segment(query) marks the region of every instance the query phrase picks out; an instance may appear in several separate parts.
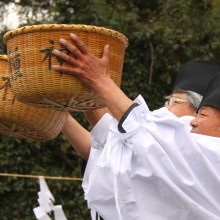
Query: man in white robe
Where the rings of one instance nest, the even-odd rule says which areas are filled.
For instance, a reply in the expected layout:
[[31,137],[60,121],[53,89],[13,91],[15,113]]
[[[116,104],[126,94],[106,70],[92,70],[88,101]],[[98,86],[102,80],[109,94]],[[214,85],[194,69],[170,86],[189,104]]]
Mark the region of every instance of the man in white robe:
[[[218,122],[217,126],[216,137],[190,133],[176,117],[164,108],[151,112],[148,109],[143,100],[139,96],[139,101],[140,105],[132,110],[122,124],[125,133],[118,132],[118,123],[108,117],[101,119],[112,123],[110,127],[106,128],[109,132],[102,137],[103,126],[101,120],[94,129],[93,134],[94,139],[92,147],[91,157],[86,171],[83,185],[86,197],[91,207],[96,209],[104,219],[179,219],[188,220],[199,219],[203,220],[210,219],[220,219],[220,192],[218,189],[220,182],[220,112],[217,114],[218,118],[211,119]],[[220,75],[211,81],[219,85],[220,81]],[[204,99],[200,107],[208,105],[212,105]],[[113,204],[114,199],[117,207],[117,212],[114,208]],[[204,117],[201,112],[198,117]],[[220,101],[220,91],[218,95]],[[97,158],[92,158],[95,154]],[[102,129],[98,130],[100,125]],[[119,215],[115,218],[116,213]]]
[[[219,138],[197,135],[192,135],[182,122],[165,108],[151,112],[142,100],[138,100],[139,106],[127,97],[108,76],[108,45],[104,49],[103,58],[95,58],[75,35],[70,35],[79,50],[64,40],[60,41],[62,45],[68,48],[75,57],[70,59],[68,55],[55,51],[56,55],[72,64],[72,67],[53,67],[55,70],[70,73],[77,76],[82,82],[91,87],[101,96],[115,118],[108,116],[107,132],[104,138],[93,135],[92,147],[84,181],[85,196],[90,207],[99,212],[104,219],[155,219],[220,219],[220,195],[217,188],[220,184],[219,171],[219,156],[214,156],[216,163],[210,160],[219,146]],[[93,133],[103,124],[101,120],[94,129]],[[218,128],[214,134],[219,134]],[[219,124],[219,117],[215,119]],[[203,113],[199,112],[199,118]],[[203,104],[199,111],[203,109]]]

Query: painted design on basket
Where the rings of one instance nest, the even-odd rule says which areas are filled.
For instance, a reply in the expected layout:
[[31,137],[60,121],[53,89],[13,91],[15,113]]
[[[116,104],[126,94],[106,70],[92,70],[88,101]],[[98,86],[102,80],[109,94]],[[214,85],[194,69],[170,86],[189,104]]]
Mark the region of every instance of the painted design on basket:
[[[3,90],[4,89],[3,101],[4,100],[6,99],[6,95],[8,91],[9,88],[11,88],[10,80],[9,77],[2,77],[2,81],[6,82],[3,84],[4,85],[0,87],[0,90]],[[14,97],[12,100],[12,103],[14,103]]]
[[5,100],[8,89],[10,86],[10,81],[9,77],[2,77],[2,81],[4,81],[3,85],[4,86],[0,87],[0,91],[1,90],[5,89],[4,90],[3,100]]
[[[54,40],[49,40],[49,42],[51,45],[50,47],[40,50],[41,53],[45,53],[45,55],[42,61],[42,63],[48,59],[48,68],[51,72],[52,66],[52,59],[55,58],[56,58],[56,59],[60,65],[61,66],[63,65],[64,61],[56,56],[55,55],[53,52],[53,51],[55,48],[54,44]],[[70,52],[68,49],[67,49],[61,46],[62,47],[58,49],[58,50],[62,52],[66,52],[69,56]],[[62,73],[61,74],[62,76]]]
[[12,74],[11,79],[13,81],[17,80],[18,77],[22,77],[22,73],[20,71],[20,54],[18,50],[18,47],[16,47],[14,51],[9,50],[8,57],[9,55],[9,67]]

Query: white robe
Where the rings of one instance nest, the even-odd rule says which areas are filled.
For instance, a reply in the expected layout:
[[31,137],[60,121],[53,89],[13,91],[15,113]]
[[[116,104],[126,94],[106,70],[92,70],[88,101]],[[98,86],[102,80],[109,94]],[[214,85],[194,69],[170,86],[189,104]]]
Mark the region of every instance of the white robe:
[[188,122],[177,118],[165,108],[151,112],[140,96],[138,100],[140,105],[132,110],[122,125],[126,133],[120,133],[118,130],[118,122],[109,115],[105,115],[96,126],[92,132],[93,139],[91,152],[87,166],[83,182],[83,187],[86,199],[90,208],[96,211],[106,220],[149,220],[216,220],[220,218],[220,139],[212,137],[190,133]]

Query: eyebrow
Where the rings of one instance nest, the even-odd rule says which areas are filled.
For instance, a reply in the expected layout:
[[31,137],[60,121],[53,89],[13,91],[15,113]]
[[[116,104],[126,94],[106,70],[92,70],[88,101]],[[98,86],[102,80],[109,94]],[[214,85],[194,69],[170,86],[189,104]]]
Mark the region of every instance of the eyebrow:
[[[199,110],[198,114],[201,114],[201,111],[205,110],[210,106],[202,106]],[[204,113],[208,115],[207,116],[214,118],[215,116],[214,117],[212,112],[211,114],[209,111]]]
[[199,109],[200,111],[203,110],[207,109],[207,106],[203,106]]

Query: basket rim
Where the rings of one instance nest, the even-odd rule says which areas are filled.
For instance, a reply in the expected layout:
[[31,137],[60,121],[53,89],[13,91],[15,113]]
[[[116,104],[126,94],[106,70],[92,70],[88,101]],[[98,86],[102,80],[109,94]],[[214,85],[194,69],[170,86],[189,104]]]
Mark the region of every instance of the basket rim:
[[7,55],[4,55],[0,54],[0,60],[3,61],[1,60],[7,61],[8,59]]
[[117,38],[123,42],[125,47],[129,46],[128,45],[128,38],[124,35],[114,30],[102,27],[95,26],[91,25],[79,24],[40,24],[42,25],[38,25],[26,26],[20,27],[7,32],[5,34],[3,38],[3,41],[6,45],[8,40],[14,37],[22,34],[38,32],[45,32],[60,31],[58,30],[64,31],[62,30],[69,31],[81,31],[99,33]]

